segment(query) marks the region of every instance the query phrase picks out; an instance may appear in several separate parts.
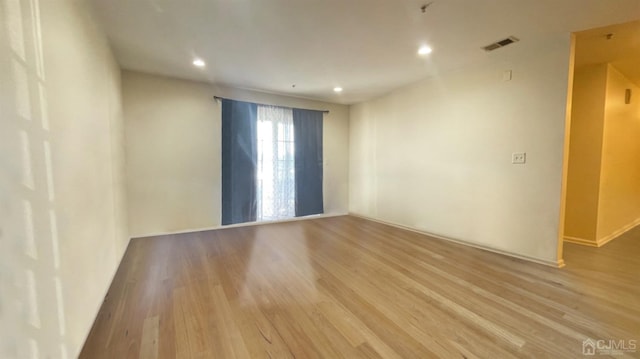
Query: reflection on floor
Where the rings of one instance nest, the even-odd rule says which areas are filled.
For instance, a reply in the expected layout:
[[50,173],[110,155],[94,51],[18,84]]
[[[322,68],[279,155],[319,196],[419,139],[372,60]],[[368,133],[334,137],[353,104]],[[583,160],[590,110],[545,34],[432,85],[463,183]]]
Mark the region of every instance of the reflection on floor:
[[589,344],[586,340],[615,340],[621,350],[632,351],[634,340],[640,341],[640,230],[635,230],[599,249],[566,244],[565,250],[566,269],[557,269],[471,248],[353,217],[337,217],[132,240],[80,357],[85,358],[232,358],[236,357],[271,358],[377,358],[501,358],[542,357],[565,358],[582,357]]

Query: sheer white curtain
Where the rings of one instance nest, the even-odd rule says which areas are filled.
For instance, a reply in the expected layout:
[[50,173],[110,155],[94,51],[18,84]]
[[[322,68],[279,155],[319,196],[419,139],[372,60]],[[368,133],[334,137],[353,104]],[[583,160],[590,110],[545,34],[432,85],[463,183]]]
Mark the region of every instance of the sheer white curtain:
[[271,220],[295,217],[295,156],[293,118],[292,109],[259,105],[257,109],[257,154],[258,158],[257,169],[257,220]]

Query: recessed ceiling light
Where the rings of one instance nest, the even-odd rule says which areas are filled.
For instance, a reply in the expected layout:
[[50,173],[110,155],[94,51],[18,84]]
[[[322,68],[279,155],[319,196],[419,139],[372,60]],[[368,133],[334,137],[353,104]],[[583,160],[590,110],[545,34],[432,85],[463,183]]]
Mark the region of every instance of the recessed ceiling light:
[[432,48],[426,45],[422,45],[418,50],[418,54],[423,56],[426,55],[430,54],[433,51]]
[[205,63],[202,59],[194,59],[193,61],[193,65],[197,67],[205,67],[206,64]]
[[339,93],[343,91],[343,88],[341,87],[334,87],[334,92]]

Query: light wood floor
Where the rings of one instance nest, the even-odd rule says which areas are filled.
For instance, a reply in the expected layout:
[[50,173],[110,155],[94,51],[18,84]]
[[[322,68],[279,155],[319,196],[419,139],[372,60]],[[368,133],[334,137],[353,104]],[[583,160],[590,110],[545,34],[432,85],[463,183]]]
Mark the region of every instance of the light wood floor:
[[[637,340],[640,347],[640,230],[635,230],[599,249],[567,244],[565,250],[566,269],[556,269],[444,241],[350,216],[329,218],[132,240],[82,352],[81,358],[433,358],[582,358],[582,343],[586,338]],[[639,349],[626,357],[640,357]]]

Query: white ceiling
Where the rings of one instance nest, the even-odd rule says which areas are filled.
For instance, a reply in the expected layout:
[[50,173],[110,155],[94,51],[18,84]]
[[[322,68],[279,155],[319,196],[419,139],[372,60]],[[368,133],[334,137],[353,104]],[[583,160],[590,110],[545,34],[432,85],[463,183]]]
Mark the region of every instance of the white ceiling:
[[[110,40],[117,59],[123,68],[262,91],[339,103],[354,103],[385,94],[396,88],[427,77],[488,61],[509,61],[519,56],[529,56],[560,34],[640,19],[640,0],[435,0],[423,15],[420,8],[427,0],[91,0]],[[490,53],[483,52],[480,47],[511,35],[521,38],[520,42]],[[428,43],[435,51],[426,59],[417,56],[416,51],[421,43]],[[191,64],[193,57],[200,57],[208,63],[205,69],[197,69]],[[331,90],[338,85],[344,88],[344,93],[336,94]]]
[[[632,81],[640,87],[640,21],[635,21],[626,23],[583,31],[576,34],[575,63],[575,67],[579,67],[587,65],[605,63],[610,63],[624,74]],[[608,38],[609,33],[613,36]]]

